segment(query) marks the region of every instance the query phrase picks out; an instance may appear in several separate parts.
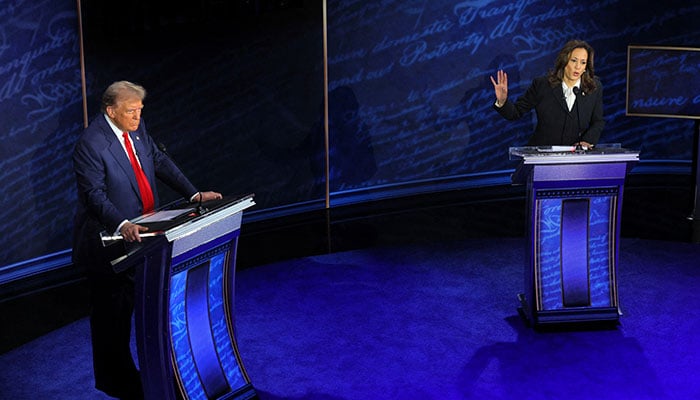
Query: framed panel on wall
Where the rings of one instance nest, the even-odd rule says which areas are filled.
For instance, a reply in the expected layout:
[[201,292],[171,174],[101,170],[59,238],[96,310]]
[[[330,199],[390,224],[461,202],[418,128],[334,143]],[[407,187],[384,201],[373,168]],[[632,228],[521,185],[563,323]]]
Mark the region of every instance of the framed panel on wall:
[[642,46],[630,45],[628,49],[627,82],[626,115],[632,116],[700,119],[700,82],[697,78],[700,67],[700,48],[686,47],[654,46]]

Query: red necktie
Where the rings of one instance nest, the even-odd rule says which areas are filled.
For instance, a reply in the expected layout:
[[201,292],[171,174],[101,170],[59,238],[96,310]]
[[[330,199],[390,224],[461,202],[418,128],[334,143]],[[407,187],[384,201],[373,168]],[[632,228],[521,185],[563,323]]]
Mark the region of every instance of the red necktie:
[[129,137],[128,132],[124,132],[123,136],[128,155],[135,174],[143,205],[143,213],[148,213],[154,209],[154,196],[150,185],[134,153]]

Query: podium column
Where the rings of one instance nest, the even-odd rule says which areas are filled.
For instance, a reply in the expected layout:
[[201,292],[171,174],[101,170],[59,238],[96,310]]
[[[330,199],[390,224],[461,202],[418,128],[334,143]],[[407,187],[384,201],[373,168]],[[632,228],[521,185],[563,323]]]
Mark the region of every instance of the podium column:
[[170,400],[189,399],[255,399],[257,395],[243,366],[235,338],[235,261],[243,209],[255,204],[250,198],[183,223],[166,231],[162,235],[152,239],[137,253],[129,257],[137,262],[135,319],[139,365],[146,399]]
[[594,322],[617,322],[620,316],[616,273],[618,256],[620,223],[624,185],[627,171],[638,158],[638,153],[618,148],[580,154],[574,153],[541,153],[535,148],[518,148],[518,154],[522,161],[514,177],[514,183],[527,183],[528,207],[528,266],[525,272],[525,291],[519,297],[525,317],[535,326],[551,324]]

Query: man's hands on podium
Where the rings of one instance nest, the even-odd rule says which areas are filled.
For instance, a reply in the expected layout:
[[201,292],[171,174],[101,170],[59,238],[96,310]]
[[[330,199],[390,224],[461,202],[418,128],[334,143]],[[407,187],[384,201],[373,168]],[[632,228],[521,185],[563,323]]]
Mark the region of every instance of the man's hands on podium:
[[127,221],[122,226],[120,229],[120,233],[123,238],[126,242],[141,242],[140,233],[148,230],[147,227],[132,223]]
[[[121,227],[119,231],[121,235],[126,242],[141,242],[141,233],[148,231],[147,227],[126,221]],[[223,198],[222,194],[214,191],[208,191],[204,192],[199,192],[192,197],[191,202],[205,202],[211,200],[218,200]]]
[[203,202],[213,200],[219,200],[223,198],[222,194],[212,191],[208,191],[204,192],[200,192],[196,195],[193,197],[193,201],[199,202]]

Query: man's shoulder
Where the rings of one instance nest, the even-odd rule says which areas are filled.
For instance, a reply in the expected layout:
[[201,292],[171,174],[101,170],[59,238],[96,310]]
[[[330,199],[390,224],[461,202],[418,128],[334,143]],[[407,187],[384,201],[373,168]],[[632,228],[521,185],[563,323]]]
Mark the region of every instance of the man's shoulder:
[[110,128],[103,116],[101,115],[95,117],[83,131],[78,140],[78,144],[93,146],[106,146],[110,141],[110,136],[107,134],[110,133]]
[[84,131],[88,133],[98,131],[102,131],[110,127],[106,120],[104,115],[100,114],[92,119],[87,126]]

